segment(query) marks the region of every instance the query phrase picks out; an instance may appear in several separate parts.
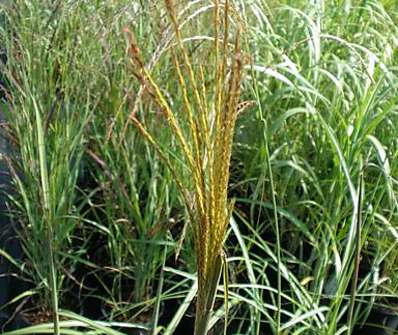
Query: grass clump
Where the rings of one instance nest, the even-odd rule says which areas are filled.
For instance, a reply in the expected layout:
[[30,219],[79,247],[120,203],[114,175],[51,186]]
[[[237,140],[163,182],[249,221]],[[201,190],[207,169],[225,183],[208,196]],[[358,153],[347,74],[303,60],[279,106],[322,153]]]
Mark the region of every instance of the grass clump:
[[[76,226],[78,222],[74,205],[75,191],[85,144],[84,130],[90,117],[94,103],[86,92],[78,89],[80,83],[86,82],[74,65],[76,58],[85,57],[80,53],[72,51],[76,42],[69,32],[79,29],[79,22],[60,15],[57,22],[52,21],[59,7],[53,6],[51,12],[43,11],[41,6],[19,2],[9,4],[7,22],[3,29],[2,39],[7,53],[7,67],[2,66],[8,85],[6,114],[16,150],[15,157],[9,159],[12,175],[18,195],[14,200],[18,211],[17,219],[21,221],[22,230],[21,237],[27,261],[25,275],[37,285],[36,292],[40,298],[37,303],[54,312],[55,332],[59,334],[58,323],[58,305],[62,295],[64,275],[60,270],[69,263],[66,253]],[[66,47],[68,52],[61,52]]]
[[[51,309],[52,299],[75,314],[61,310],[60,332],[81,333],[84,326],[98,333],[117,334],[116,329],[134,328],[146,333],[181,334],[208,332],[249,335],[269,334],[363,334],[376,313],[397,310],[397,148],[397,4],[393,1],[212,1],[60,1],[18,0],[5,10],[13,27],[1,34],[7,46],[9,62],[3,66],[8,85],[9,124],[20,161],[14,164],[16,218],[21,222],[26,259],[17,265],[32,284],[29,304],[37,303]],[[228,288],[219,285],[224,260],[229,268]],[[253,113],[240,113],[250,102],[239,103],[242,95],[256,102]],[[53,332],[53,322],[32,328],[41,332]],[[193,312],[190,306],[197,295],[196,326],[191,323]],[[51,263],[55,271],[56,287],[50,287]],[[128,62],[126,56],[124,33],[127,37]],[[242,50],[249,50],[250,63]]]

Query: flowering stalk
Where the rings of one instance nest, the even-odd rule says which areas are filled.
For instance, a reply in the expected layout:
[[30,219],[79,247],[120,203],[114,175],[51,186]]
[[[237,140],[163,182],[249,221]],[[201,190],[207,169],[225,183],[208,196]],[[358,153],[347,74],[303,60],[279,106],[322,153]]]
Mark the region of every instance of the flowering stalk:
[[[182,159],[191,178],[187,179],[185,173],[179,173],[173,168],[177,163],[169,159],[162,146],[140,120],[136,114],[129,117],[145,139],[149,141],[172,172],[177,185],[181,193],[193,224],[198,278],[198,292],[196,310],[195,335],[207,335],[209,320],[213,309],[222,266],[222,252],[225,235],[233,206],[228,199],[228,183],[233,139],[236,120],[239,112],[240,90],[243,73],[243,65],[240,44],[240,25],[237,21],[234,41],[230,41],[230,18],[237,14],[227,0],[222,5],[216,0],[213,7],[215,32],[214,41],[207,55],[211,55],[206,67],[202,65],[194,67],[184,43],[175,4],[172,0],[165,0],[166,9],[175,34],[176,46],[172,54],[179,90],[184,104],[182,114],[173,109],[157,84],[147,69],[133,33],[127,29],[128,47],[132,71],[154,102],[158,105],[182,152]],[[187,129],[180,126],[184,122],[188,125]]]

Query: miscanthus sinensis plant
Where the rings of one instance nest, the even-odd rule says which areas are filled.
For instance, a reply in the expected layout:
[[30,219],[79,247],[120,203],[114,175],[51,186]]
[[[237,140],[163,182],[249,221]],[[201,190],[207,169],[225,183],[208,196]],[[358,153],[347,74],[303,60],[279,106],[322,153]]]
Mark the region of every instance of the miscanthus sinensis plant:
[[[165,6],[175,37],[170,48],[178,85],[178,90],[182,101],[181,110],[177,110],[171,103],[169,98],[159,86],[146,65],[133,32],[125,28],[128,39],[128,51],[133,73],[162,114],[181,151],[181,156],[178,160],[172,157],[164,146],[139,115],[132,113],[131,119],[142,135],[154,148],[172,172],[187,209],[194,231],[198,278],[198,290],[195,329],[195,335],[206,334],[216,295],[217,288],[222,270],[222,253],[225,234],[234,204],[228,198],[228,186],[231,155],[236,119],[241,110],[240,106],[241,84],[243,76],[244,60],[240,45],[242,25],[236,10],[228,0],[224,2],[215,1],[206,11],[210,12],[211,22],[214,27],[214,36],[207,39],[208,47],[206,51],[206,66],[199,62],[194,62],[184,39],[176,4],[171,0],[165,0]],[[182,161],[183,169],[176,168]]]

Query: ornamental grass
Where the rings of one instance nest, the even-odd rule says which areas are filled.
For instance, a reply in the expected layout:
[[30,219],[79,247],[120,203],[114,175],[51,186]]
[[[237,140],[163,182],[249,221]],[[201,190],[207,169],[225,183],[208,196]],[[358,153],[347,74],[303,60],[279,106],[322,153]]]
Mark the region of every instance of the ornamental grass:
[[[215,0],[211,8],[211,18],[214,29],[214,35],[208,43],[207,64],[197,64],[189,52],[181,27],[175,3],[171,0],[165,0],[165,6],[174,35],[173,44],[170,48],[180,96],[183,102],[181,110],[176,110],[154,78],[148,68],[133,32],[125,28],[128,39],[128,50],[131,69],[150,99],[160,110],[181,152],[178,160],[172,157],[150,128],[136,112],[132,113],[130,118],[142,135],[154,148],[165,163],[171,170],[188,212],[190,221],[193,225],[198,277],[198,292],[196,306],[195,335],[207,334],[209,321],[214,304],[223,264],[223,247],[225,235],[233,207],[233,201],[228,199],[228,187],[231,156],[236,120],[241,110],[240,106],[248,106],[247,102],[240,105],[240,99],[244,65],[244,59],[241,49],[241,38],[242,26],[236,11],[228,0],[223,3]],[[182,163],[184,169],[175,168]]]

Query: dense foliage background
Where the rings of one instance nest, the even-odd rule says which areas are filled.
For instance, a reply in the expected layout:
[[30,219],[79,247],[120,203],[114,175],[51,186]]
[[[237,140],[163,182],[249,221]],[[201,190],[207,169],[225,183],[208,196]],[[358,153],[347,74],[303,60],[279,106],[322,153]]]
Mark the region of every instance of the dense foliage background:
[[[278,301],[281,307],[280,334],[365,334],[365,328],[394,327],[398,311],[398,159],[398,7],[395,0],[330,1],[236,0],[245,27],[243,48],[249,60],[242,89],[244,101],[253,101],[253,106],[239,116],[231,168],[230,194],[236,201],[225,244],[229,273],[228,296],[229,305],[228,334],[276,334]],[[59,304],[63,333],[78,334],[77,326],[89,328],[97,334],[129,333],[136,327],[136,334],[190,334],[193,321],[196,283],[192,230],[171,173],[130,121],[130,113],[135,110],[175,157],[181,154],[157,107],[141,90],[129,67],[123,28],[133,29],[150,71],[176,111],[182,106],[183,98],[176,82],[176,71],[170,54],[174,38],[162,1],[92,0],[73,1],[17,0],[1,6],[4,22],[1,33],[2,47],[7,59],[2,66],[5,95],[2,104],[13,154],[6,158],[15,191],[8,196],[13,222],[18,225],[25,258],[16,261],[4,251],[0,255],[13,263],[13,275],[23,279],[26,288],[11,302],[15,309],[37,326],[27,334],[51,330],[49,311]],[[178,1],[181,29],[194,63],[206,65],[207,57],[202,48],[212,34],[210,14],[212,1]],[[225,308],[225,286],[220,282],[216,311],[211,322],[215,334],[222,333]],[[51,293],[56,286],[56,301]]]

